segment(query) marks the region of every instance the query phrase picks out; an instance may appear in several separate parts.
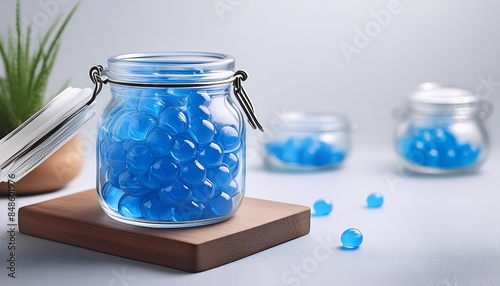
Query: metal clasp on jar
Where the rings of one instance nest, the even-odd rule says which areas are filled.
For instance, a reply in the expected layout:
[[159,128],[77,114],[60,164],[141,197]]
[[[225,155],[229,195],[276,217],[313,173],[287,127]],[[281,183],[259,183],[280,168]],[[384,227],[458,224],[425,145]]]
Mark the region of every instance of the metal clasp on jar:
[[244,81],[248,78],[248,74],[244,70],[239,70],[234,73],[232,77],[224,80],[208,82],[180,83],[162,83],[158,84],[146,83],[134,83],[115,81],[108,78],[102,75],[104,69],[100,64],[91,68],[89,72],[89,75],[93,83],[95,84],[93,96],[89,103],[89,104],[93,102],[102,89],[102,85],[110,82],[116,84],[128,86],[153,87],[176,87],[180,88],[185,87],[195,87],[210,86],[229,83],[232,83],[234,94],[240,106],[247,118],[249,125],[254,129],[258,129],[264,133],[264,128],[259,122],[255,114],[254,107],[250,99],[243,86],[242,81]]

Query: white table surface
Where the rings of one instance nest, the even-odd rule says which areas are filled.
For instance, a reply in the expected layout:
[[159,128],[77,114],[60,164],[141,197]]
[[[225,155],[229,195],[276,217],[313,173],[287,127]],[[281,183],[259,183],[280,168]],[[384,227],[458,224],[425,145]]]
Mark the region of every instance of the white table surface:
[[[300,204],[311,206],[319,197],[330,197],[334,203],[334,210],[328,217],[312,217],[310,234],[229,264],[204,272],[193,274],[110,255],[17,233],[16,238],[16,279],[7,277],[7,198],[0,198],[0,259],[0,285],[219,285],[481,285],[500,285],[500,147],[492,150],[490,158],[477,173],[471,175],[435,177],[413,175],[400,171],[397,157],[390,148],[355,149],[342,169],[306,174],[273,173],[265,170],[257,159],[250,160],[247,169],[247,196]],[[17,198],[18,207],[85,190],[94,187],[94,159],[87,158],[82,173],[64,189],[50,194]],[[361,247],[352,251],[341,250],[340,234],[349,227],[359,228],[364,233],[364,241]],[[366,209],[365,197],[372,191],[381,191],[386,198],[382,209]]]

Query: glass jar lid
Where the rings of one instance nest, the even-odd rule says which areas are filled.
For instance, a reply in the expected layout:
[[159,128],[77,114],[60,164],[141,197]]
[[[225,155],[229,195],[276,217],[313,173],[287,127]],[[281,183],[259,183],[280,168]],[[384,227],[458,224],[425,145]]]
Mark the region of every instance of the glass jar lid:
[[428,114],[467,115],[474,114],[477,110],[479,100],[475,94],[468,90],[455,87],[445,87],[435,83],[424,83],[419,85],[418,89],[410,94],[408,98],[411,110],[421,113]]
[[75,135],[78,131],[95,113],[94,108],[95,104],[92,90],[88,88],[83,89],[68,87],[54,98],[41,109],[33,115],[17,128],[0,140],[0,182],[11,180],[17,182],[61,147]]

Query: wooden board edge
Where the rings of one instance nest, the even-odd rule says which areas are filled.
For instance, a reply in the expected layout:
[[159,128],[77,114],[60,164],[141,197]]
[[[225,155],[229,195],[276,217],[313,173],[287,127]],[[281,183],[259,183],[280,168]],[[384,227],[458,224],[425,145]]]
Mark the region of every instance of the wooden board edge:
[[[244,258],[262,251],[295,239],[307,235],[310,231],[310,209],[305,206],[303,211],[256,227],[252,229],[245,230],[226,237],[218,241],[211,241],[198,246],[196,262],[193,266],[193,272],[199,272],[208,270]],[[222,245],[228,245],[228,248],[239,250],[228,255],[224,250]],[[255,233],[272,234],[264,240],[256,237]],[[217,255],[212,255],[211,260],[207,261],[203,259],[213,253]],[[280,231],[276,231],[278,226]]]

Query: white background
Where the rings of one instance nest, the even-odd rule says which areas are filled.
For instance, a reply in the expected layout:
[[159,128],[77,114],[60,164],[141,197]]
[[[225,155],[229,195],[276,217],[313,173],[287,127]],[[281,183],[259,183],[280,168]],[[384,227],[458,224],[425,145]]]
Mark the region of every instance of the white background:
[[[421,82],[433,81],[474,90],[479,87],[481,94],[500,109],[500,1],[449,0],[429,1],[424,0],[342,1],[306,1],[288,0],[274,1],[254,0],[164,1],[154,0],[140,1],[122,0],[106,1],[88,0],[83,1],[65,33],[59,57],[49,84],[49,94],[54,94],[68,78],[74,87],[92,86],[88,76],[89,67],[98,64],[106,65],[107,58],[115,54],[139,51],[211,51],[231,54],[237,59],[237,68],[246,70],[251,76],[245,85],[255,105],[257,114],[266,127],[274,114],[292,110],[335,112],[345,113],[359,128],[354,137],[354,144],[369,147],[391,145],[393,129],[395,125],[394,110],[404,106],[404,97]],[[23,19],[42,32],[55,17],[56,12],[68,12],[77,1],[69,0],[23,1]],[[5,39],[8,27],[12,27],[15,19],[15,1],[9,0],[0,3],[0,33]],[[357,29],[362,31],[369,30],[368,43],[359,46],[358,52],[346,57],[339,46],[346,44],[356,48]],[[495,143],[499,142],[500,127],[492,122],[498,122],[500,114],[494,113],[487,123]],[[391,17],[381,24],[373,14],[380,14],[383,9]],[[492,78],[496,85],[491,87],[482,85],[481,79]],[[106,102],[109,88],[105,87],[99,103],[103,106]],[[249,132],[251,142],[257,134]]]
[[[1,211],[0,284],[25,285],[41,284],[62,285],[221,285],[287,285],[287,273],[297,266],[310,271],[300,284],[371,285],[500,285],[500,251],[499,189],[500,93],[500,1],[448,0],[354,1],[240,0],[176,1],[84,0],[65,32],[59,56],[49,83],[49,94],[54,94],[68,78],[75,87],[91,86],[87,70],[98,63],[106,66],[107,58],[115,54],[139,51],[211,51],[231,54],[237,59],[237,68],[246,70],[251,75],[245,85],[254,103],[258,116],[266,127],[274,114],[292,110],[336,112],[344,113],[359,127],[353,135],[353,152],[343,168],[333,171],[291,176],[287,174],[268,172],[262,169],[257,150],[264,136],[249,130],[247,184],[248,196],[309,205],[318,197],[327,196],[334,200],[335,212],[327,218],[312,218],[311,233],[305,237],[217,269],[194,275],[128,260],[18,234],[18,280],[8,280],[3,264],[6,256],[6,211]],[[416,176],[402,172],[392,149],[392,137],[396,121],[393,111],[404,106],[404,99],[420,82],[434,81],[478,91],[498,109],[486,122],[494,146],[489,159],[479,173],[466,176],[436,177]],[[18,204],[24,205],[91,188],[93,184],[95,119],[83,132],[86,164],[81,176],[60,192],[28,198],[18,198]],[[43,32],[59,12],[68,12],[77,1],[38,0],[22,2],[23,18]],[[309,264],[320,241],[333,237],[336,241],[344,228],[357,225],[365,234],[365,242],[358,251],[346,252],[335,248],[325,261]],[[4,40],[15,21],[15,0],[0,2],[0,34]],[[379,212],[363,208],[364,197],[373,190],[384,192],[387,204]],[[356,54],[346,57],[340,45],[356,46],[355,41],[367,27],[378,27]],[[386,22],[377,24],[375,14],[385,14],[391,4],[398,8]],[[98,101],[100,111],[110,96],[106,85]],[[123,282],[116,279],[123,271],[133,279]],[[493,85],[484,85],[489,78]]]

